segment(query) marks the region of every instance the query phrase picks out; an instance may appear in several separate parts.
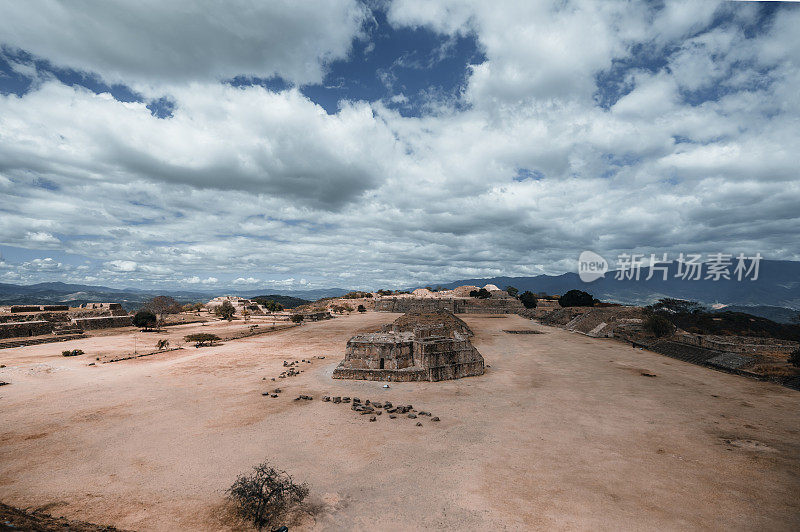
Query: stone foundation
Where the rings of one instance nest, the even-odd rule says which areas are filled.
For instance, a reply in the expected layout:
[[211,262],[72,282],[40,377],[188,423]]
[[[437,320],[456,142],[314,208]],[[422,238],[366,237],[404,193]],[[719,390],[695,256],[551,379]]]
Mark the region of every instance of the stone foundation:
[[[437,381],[484,374],[484,359],[471,343],[468,336],[450,325],[427,323],[416,328],[413,332],[396,329],[354,336],[348,342],[344,359],[333,372],[333,378],[390,381]],[[405,327],[407,320],[399,319]]]
[[84,330],[92,330],[110,328],[125,327],[132,326],[132,317],[127,315],[125,316],[111,316],[97,317],[77,318],[73,320],[76,326],[77,326]]
[[455,314],[509,314],[518,313],[524,310],[524,306],[517,300],[512,298],[484,299],[470,298],[438,298],[386,297],[375,301],[375,310],[382,312],[395,312],[399,313],[414,312],[433,312],[441,310],[445,310]]
[[12,338],[38,336],[52,333],[54,326],[53,322],[43,321],[25,321],[21,322],[14,322],[0,323],[0,338]]

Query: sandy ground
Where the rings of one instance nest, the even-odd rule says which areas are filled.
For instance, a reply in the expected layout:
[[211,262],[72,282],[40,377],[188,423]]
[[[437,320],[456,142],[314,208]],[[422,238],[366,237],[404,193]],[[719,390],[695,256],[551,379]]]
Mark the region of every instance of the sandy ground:
[[[0,387],[0,501],[19,507],[46,507],[48,513],[135,530],[231,529],[223,494],[237,476],[265,458],[310,485],[313,515],[306,515],[295,529],[335,530],[496,529],[670,529],[800,530],[800,392],[698,367],[618,343],[536,325],[519,317],[463,317],[476,334],[473,341],[490,367],[484,376],[439,383],[394,383],[387,391],[381,383],[331,380],[330,375],[353,331],[392,321],[398,315],[368,312],[202,349],[189,348],[135,360],[89,366],[97,356],[119,355],[132,350],[133,332],[0,351],[0,379],[13,384]],[[413,405],[440,417],[442,422],[380,416],[374,424],[342,404],[323,403],[321,395],[341,395]],[[282,361],[324,356],[300,367],[302,375],[270,381],[283,371]],[[197,330],[214,332],[213,326],[188,325],[168,332],[176,338]],[[537,328],[545,334],[512,336],[501,329]],[[87,351],[82,357],[63,358],[59,352],[67,348]],[[260,395],[277,385],[284,390],[278,399]],[[314,401],[292,401],[299,394],[314,395]],[[148,335],[148,348],[164,335]]]

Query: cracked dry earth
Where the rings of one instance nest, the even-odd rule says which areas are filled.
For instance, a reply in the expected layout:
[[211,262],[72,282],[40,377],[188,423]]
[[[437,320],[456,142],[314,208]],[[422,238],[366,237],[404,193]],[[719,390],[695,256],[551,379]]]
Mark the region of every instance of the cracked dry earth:
[[[265,458],[311,487],[307,506],[294,519],[292,530],[537,529],[665,529],[800,530],[800,392],[695,366],[606,339],[596,339],[536,324],[519,317],[461,316],[476,334],[472,341],[489,366],[485,375],[447,382],[391,383],[334,380],[329,376],[342,357],[347,339],[357,331],[391,322],[398,314],[368,312],[199,349],[190,348],[111,364],[88,366],[97,357],[119,357],[132,349],[132,330],[77,341],[0,350],[0,380],[11,383],[0,388],[0,502],[23,508],[47,507],[49,515],[134,530],[230,530],[243,528],[231,520],[223,492],[237,476]],[[323,401],[323,396],[358,397],[431,411],[441,422],[379,415],[374,423],[347,406]],[[284,370],[283,360],[304,360],[301,374],[271,382]],[[84,349],[86,355],[61,358],[62,349]],[[543,334],[506,334],[503,330],[539,330]],[[261,394],[280,387],[276,398]],[[190,325],[172,334],[195,332]],[[314,400],[293,400],[303,394]]]

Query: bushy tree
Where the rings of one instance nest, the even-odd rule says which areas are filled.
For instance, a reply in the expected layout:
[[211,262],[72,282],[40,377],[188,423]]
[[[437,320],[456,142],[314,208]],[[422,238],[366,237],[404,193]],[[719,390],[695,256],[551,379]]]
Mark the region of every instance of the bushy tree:
[[252,523],[260,530],[266,527],[275,527],[290,511],[304,500],[309,495],[309,489],[306,484],[296,484],[287,472],[277,470],[265,462],[254,467],[252,472],[248,475],[240,475],[228,490],[228,498],[233,504],[240,517]]
[[511,286],[507,286],[506,288],[506,292],[512,297],[517,297],[518,293],[519,295],[519,290],[515,287]]
[[478,290],[474,290],[470,292],[470,297],[472,297],[480,299],[487,299],[491,297],[491,293],[487,290],[484,288],[482,288]]
[[214,334],[208,333],[196,333],[185,336],[184,339],[187,342],[194,342],[196,347],[201,347],[207,345],[212,346],[215,341],[219,341],[222,339],[220,337]]
[[232,320],[235,314],[235,308],[230,302],[226,300],[220,305],[215,307],[214,310],[215,315],[223,319],[230,321]]
[[788,362],[792,365],[796,367],[800,367],[800,349],[796,349],[793,353],[792,352],[788,358]]
[[148,310],[141,310],[135,314],[132,321],[134,326],[139,327],[146,330],[156,327],[157,323],[157,319],[156,315],[152,312]]
[[570,290],[559,298],[559,304],[563,307],[594,306],[594,299],[592,295],[586,292],[579,290]]
[[290,320],[294,323],[299,324],[303,322],[304,318],[305,317],[301,314],[293,314],[290,318]]
[[366,311],[366,309],[363,304],[359,304],[357,308],[357,311],[360,313],[365,313]]
[[519,298],[525,308],[529,309],[537,307],[537,302],[538,302],[537,298],[531,291],[526,291],[521,294]]
[[644,326],[645,330],[649,332],[658,338],[669,336],[675,332],[676,328],[670,320],[663,316],[658,314],[651,314],[645,321]]
[[163,323],[165,318],[166,314],[175,314],[180,312],[182,308],[179,302],[173,298],[169,296],[160,295],[153,298],[143,305],[143,309],[148,310],[155,314],[158,318],[158,321]]
[[283,306],[275,301],[270,299],[264,302],[264,306],[268,311],[273,312],[283,311]]

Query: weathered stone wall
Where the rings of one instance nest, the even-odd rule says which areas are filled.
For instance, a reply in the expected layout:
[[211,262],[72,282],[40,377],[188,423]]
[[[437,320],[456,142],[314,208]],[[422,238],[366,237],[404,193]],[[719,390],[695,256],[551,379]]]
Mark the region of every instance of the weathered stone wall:
[[441,310],[446,310],[455,314],[498,314],[517,313],[525,309],[518,300],[510,298],[506,299],[449,298],[407,298],[381,298],[375,302],[375,311],[404,313],[411,312],[433,312]]
[[0,338],[13,338],[43,335],[52,333],[54,325],[52,322],[44,321],[23,321],[19,322],[12,322],[0,323]]
[[786,340],[741,336],[701,335],[688,333],[676,335],[674,339],[681,343],[731,353],[756,354],[764,352],[789,354],[798,348],[798,343]]
[[132,326],[132,317],[127,315],[125,316],[113,316],[95,317],[77,318],[73,320],[75,324],[85,330],[93,330],[109,328],[123,327]]
[[35,321],[47,321],[59,323],[68,322],[70,321],[70,315],[66,312],[37,312],[39,313],[20,314],[0,315],[0,323],[12,322]]
[[403,369],[414,365],[412,334],[388,334],[375,333],[353,337],[347,342],[344,364],[353,369],[390,369],[394,370]]
[[36,312],[41,310],[41,306],[37,305],[14,305],[10,307],[10,312],[13,313]]
[[399,381],[437,381],[484,374],[484,361],[481,355],[472,345],[467,335],[455,330],[451,330],[443,324],[435,324],[425,323],[415,328],[414,332],[395,330],[388,332],[364,334],[353,337],[348,342],[344,359],[333,372],[333,378]]

